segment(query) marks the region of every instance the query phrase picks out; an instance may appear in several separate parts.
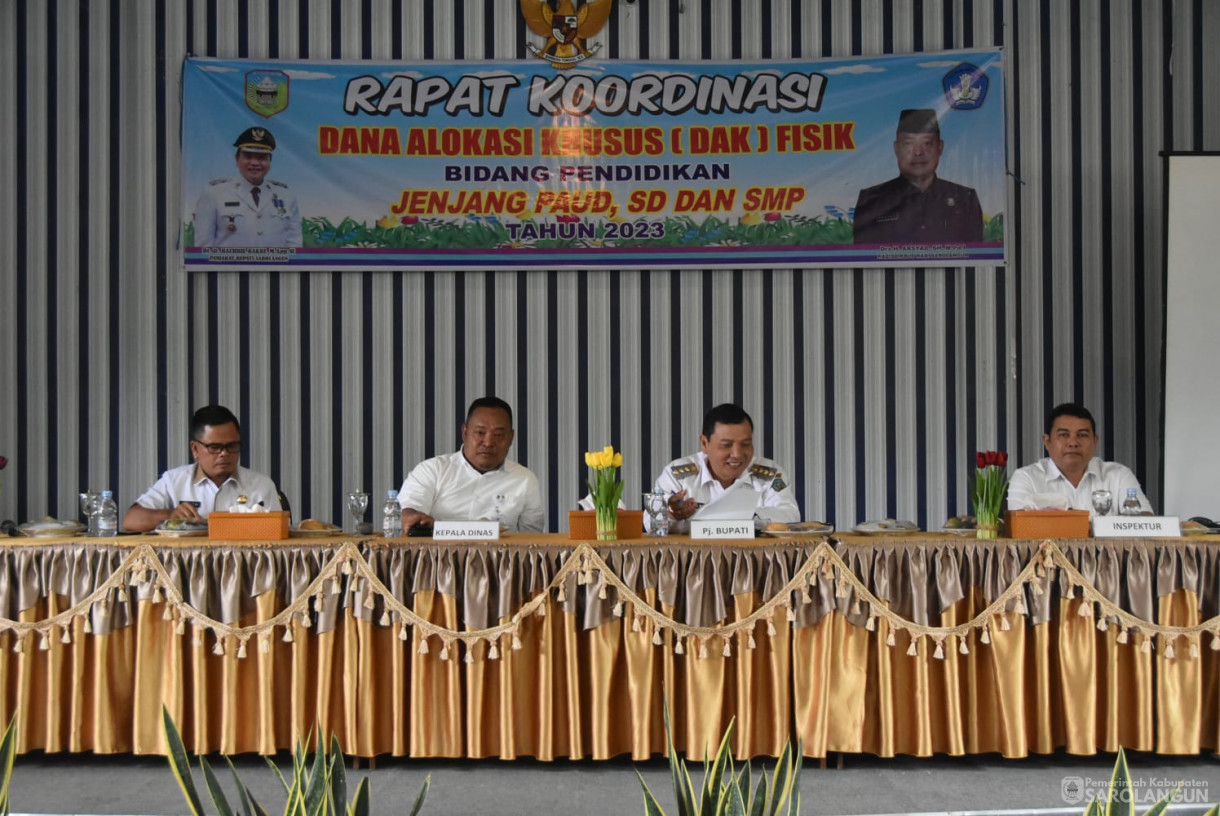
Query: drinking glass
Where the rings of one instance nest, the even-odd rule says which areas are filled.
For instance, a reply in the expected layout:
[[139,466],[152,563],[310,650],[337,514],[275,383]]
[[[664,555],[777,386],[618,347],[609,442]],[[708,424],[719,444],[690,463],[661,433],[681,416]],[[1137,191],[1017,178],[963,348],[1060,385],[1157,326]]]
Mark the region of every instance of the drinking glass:
[[355,521],[355,526],[354,531],[358,533],[368,506],[369,497],[367,493],[362,491],[352,491],[347,494],[347,507],[352,514]]
[[649,537],[655,537],[668,536],[669,516],[667,498],[665,492],[644,492],[643,497],[643,507],[649,518]]
[[97,505],[100,499],[100,494],[93,492],[81,492],[79,495],[80,508],[87,524],[93,514],[97,509]]
[[1099,489],[1092,492],[1092,505],[1097,515],[1102,516],[1108,515],[1112,507],[1112,496],[1110,491],[1106,489]]

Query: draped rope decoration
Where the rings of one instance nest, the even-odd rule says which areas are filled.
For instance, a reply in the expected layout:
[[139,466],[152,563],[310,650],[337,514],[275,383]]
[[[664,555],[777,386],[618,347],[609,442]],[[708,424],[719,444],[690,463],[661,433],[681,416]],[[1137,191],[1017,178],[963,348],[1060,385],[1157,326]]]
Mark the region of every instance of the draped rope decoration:
[[796,622],[798,606],[812,603],[810,589],[825,582],[834,586],[836,601],[852,597],[851,611],[861,616],[867,607],[866,630],[876,631],[878,619],[887,624],[886,645],[896,646],[895,632],[905,632],[910,640],[907,655],[919,655],[919,644],[929,639],[935,645],[933,657],[943,659],[947,645],[968,656],[970,634],[976,631],[982,644],[990,644],[992,627],[1010,630],[1009,611],[1024,615],[1026,590],[1042,596],[1059,570],[1067,582],[1063,598],[1074,601],[1079,590],[1078,615],[1096,618],[1099,632],[1118,626],[1117,643],[1128,644],[1133,634],[1140,637],[1139,649],[1150,653],[1154,636],[1161,638],[1163,658],[1181,657],[1176,643],[1184,639],[1188,658],[1198,658],[1202,635],[1211,634],[1210,649],[1220,652],[1220,615],[1189,627],[1163,625],[1130,615],[1095,589],[1051,539],[1043,542],[1012,584],[971,620],[949,627],[926,626],[903,618],[869,590],[825,539],[807,551],[808,557],[782,589],[741,620],[709,627],[688,626],[655,608],[631,589],[589,543],[578,544],[542,591],[521,606],[507,622],[478,630],[453,630],[426,620],[391,594],[354,542],[343,542],[301,595],[273,617],[249,626],[231,626],[188,604],[152,545],[139,543],[102,584],[72,607],[40,621],[26,622],[0,617],[0,633],[15,633],[14,652],[23,653],[30,635],[38,636],[38,649],[45,652],[58,629],[61,643],[70,644],[73,625],[81,620],[84,633],[92,633],[91,617],[109,615],[112,602],[129,603],[129,587],[142,587],[153,604],[164,604],[163,620],[175,622],[175,632],[183,636],[191,623],[193,644],[201,647],[206,631],[214,637],[212,653],[224,656],[234,644],[236,658],[246,658],[249,640],[256,639],[261,652],[268,652],[277,627],[284,630],[282,641],[292,642],[294,624],[308,629],[327,594],[352,592],[352,605],[373,611],[379,599],[384,609],[378,624],[395,627],[399,640],[408,641],[412,627],[418,634],[418,654],[429,654],[429,639],[440,640],[439,659],[450,659],[455,644],[461,644],[464,662],[473,662],[476,644],[485,643],[487,659],[498,659],[503,639],[508,638],[511,649],[521,650],[521,622],[532,615],[545,616],[553,592],[556,603],[566,603],[572,583],[604,600],[615,591],[614,616],[623,618],[630,603],[632,632],[642,632],[650,625],[654,645],[665,645],[667,632],[673,652],[708,657],[712,648],[725,657],[731,656],[733,639],[744,639],[746,649],[756,649],[755,628],[765,620],[767,636],[775,636],[774,615],[783,606],[788,622]]

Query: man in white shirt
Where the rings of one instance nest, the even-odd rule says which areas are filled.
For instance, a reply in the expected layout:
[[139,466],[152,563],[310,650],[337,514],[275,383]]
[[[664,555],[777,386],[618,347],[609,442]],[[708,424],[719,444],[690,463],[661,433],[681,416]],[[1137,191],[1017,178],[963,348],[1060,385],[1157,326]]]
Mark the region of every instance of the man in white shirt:
[[755,456],[752,419],[740,406],[728,403],[713,407],[705,416],[700,437],[701,451],[671,462],[657,478],[653,491],[667,494],[672,530],[685,533],[689,528],[689,520],[701,506],[719,498],[734,484],[745,483],[759,495],[754,515],[764,523],[801,521],[801,513],[793,490],[784,476],[784,469],[772,460]]
[[1067,501],[1067,509],[1088,510],[1093,514],[1092,495],[1095,490],[1108,489],[1112,497],[1112,513],[1117,513],[1130,488],[1135,488],[1143,513],[1150,514],[1153,510],[1133,472],[1122,464],[1104,461],[1094,456],[1098,439],[1092,414],[1083,406],[1073,403],[1065,403],[1052,408],[1047,417],[1043,440],[1048,456],[1037,463],[1020,468],[1013,475],[1009,484],[1008,507],[1013,510],[1038,508],[1038,495],[1051,494]]
[[458,451],[425,460],[409,473],[399,492],[404,532],[416,525],[429,526],[436,521],[496,520],[512,531],[544,532],[546,516],[537,479],[533,473],[518,463],[506,460],[514,437],[512,411],[507,402],[495,397],[484,397],[471,402],[462,431],[462,446]]
[[210,405],[197,410],[192,417],[190,449],[195,462],[166,471],[126,512],[122,526],[126,531],[148,532],[167,519],[180,519],[190,522],[203,522],[216,507],[225,511],[243,495],[252,506],[261,502],[267,511],[281,511],[278,488],[269,477],[238,465],[242,444],[241,429],[236,416],[224,406]]

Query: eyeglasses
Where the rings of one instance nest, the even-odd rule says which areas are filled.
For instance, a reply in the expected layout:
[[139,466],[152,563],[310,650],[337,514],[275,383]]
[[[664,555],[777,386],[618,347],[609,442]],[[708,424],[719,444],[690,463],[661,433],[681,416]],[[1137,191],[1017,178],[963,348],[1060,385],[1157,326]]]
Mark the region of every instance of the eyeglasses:
[[217,456],[225,452],[232,454],[240,453],[243,444],[240,440],[225,444],[217,443],[205,443],[198,440],[193,440],[198,444],[205,448],[211,454]]

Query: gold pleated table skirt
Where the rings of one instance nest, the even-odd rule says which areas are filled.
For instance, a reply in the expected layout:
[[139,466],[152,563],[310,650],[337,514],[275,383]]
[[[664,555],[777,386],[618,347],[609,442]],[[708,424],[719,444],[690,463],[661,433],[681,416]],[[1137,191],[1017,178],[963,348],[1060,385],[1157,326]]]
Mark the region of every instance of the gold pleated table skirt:
[[[0,719],[17,716],[19,751],[162,754],[161,707],[169,709],[191,752],[274,753],[315,729],[335,734],[349,756],[646,758],[664,753],[663,706],[669,696],[678,750],[695,757],[713,751],[731,721],[736,756],[774,756],[791,736],[811,758],[837,751],[911,755],[993,753],[1016,757],[1064,749],[1079,754],[1129,749],[1188,755],[1220,747],[1220,652],[1213,647],[1220,579],[1220,540],[1054,541],[1065,566],[1052,570],[1044,541],[962,541],[925,536],[880,540],[844,536],[815,546],[806,541],[694,542],[681,538],[586,545],[557,536],[512,536],[499,542],[439,545],[430,541],[176,542],[147,538],[35,541],[0,548]],[[973,620],[1004,596],[1008,607],[958,636],[938,636]],[[560,574],[570,558],[596,552],[598,570]],[[1121,611],[1107,627],[1104,605],[1085,599],[1085,584]],[[461,636],[499,626],[513,631],[471,640]],[[390,599],[424,622],[405,626]],[[127,589],[95,594],[116,579]]]

